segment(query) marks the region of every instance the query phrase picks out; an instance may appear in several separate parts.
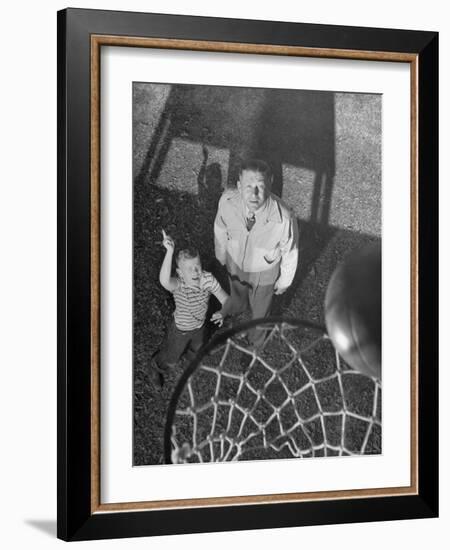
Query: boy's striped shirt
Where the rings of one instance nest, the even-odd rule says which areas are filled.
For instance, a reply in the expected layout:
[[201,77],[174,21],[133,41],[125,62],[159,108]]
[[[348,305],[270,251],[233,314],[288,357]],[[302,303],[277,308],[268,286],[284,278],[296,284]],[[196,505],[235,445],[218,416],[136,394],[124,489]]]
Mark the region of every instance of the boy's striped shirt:
[[200,328],[204,323],[210,294],[216,293],[220,288],[219,283],[211,273],[202,270],[201,282],[199,287],[188,286],[181,278],[178,278],[178,284],[176,288],[173,292],[175,303],[174,319],[178,329],[184,331],[190,331]]

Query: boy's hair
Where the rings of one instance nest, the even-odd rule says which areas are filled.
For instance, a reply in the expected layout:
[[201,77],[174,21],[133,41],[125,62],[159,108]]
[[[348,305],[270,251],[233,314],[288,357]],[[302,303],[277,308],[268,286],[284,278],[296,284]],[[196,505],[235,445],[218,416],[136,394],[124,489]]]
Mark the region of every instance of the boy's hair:
[[250,171],[258,173],[262,175],[266,184],[270,186],[272,179],[272,172],[270,167],[265,161],[257,159],[248,159],[240,163],[239,172],[239,178],[244,171]]
[[181,261],[185,259],[191,259],[199,257],[201,257],[197,248],[191,246],[180,250],[177,255],[176,257],[176,261],[177,267]]

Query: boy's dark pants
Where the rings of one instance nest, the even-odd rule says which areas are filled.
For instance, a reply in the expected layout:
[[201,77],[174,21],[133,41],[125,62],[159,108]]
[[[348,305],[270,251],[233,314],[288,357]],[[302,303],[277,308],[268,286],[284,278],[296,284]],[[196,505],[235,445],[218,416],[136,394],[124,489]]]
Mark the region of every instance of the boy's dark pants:
[[160,369],[170,368],[175,366],[185,352],[189,360],[193,358],[197,352],[203,345],[205,336],[205,325],[197,329],[190,331],[182,331],[178,329],[174,321],[172,321],[162,346],[155,358],[157,364]]

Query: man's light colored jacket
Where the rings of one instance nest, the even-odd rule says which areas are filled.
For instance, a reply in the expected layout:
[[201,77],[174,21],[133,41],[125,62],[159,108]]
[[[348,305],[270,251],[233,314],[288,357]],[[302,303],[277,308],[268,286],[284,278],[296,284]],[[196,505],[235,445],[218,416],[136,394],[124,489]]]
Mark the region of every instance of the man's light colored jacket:
[[214,227],[215,239],[215,252],[217,260],[227,266],[229,273],[247,281],[254,286],[274,284],[277,279],[279,288],[287,288],[292,283],[297,266],[298,258],[298,228],[297,221],[286,205],[276,195],[270,194],[263,206],[256,212],[256,221],[251,231],[247,231],[245,207],[238,189],[227,189],[220,198]]

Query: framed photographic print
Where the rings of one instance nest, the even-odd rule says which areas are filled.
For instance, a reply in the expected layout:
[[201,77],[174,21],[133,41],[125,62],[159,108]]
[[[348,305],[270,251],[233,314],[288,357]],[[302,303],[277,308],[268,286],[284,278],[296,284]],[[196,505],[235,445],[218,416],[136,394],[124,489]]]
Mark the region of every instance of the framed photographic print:
[[58,537],[75,540],[431,517],[438,514],[437,236],[438,35],[432,32],[347,27],[72,9],[58,12]]

